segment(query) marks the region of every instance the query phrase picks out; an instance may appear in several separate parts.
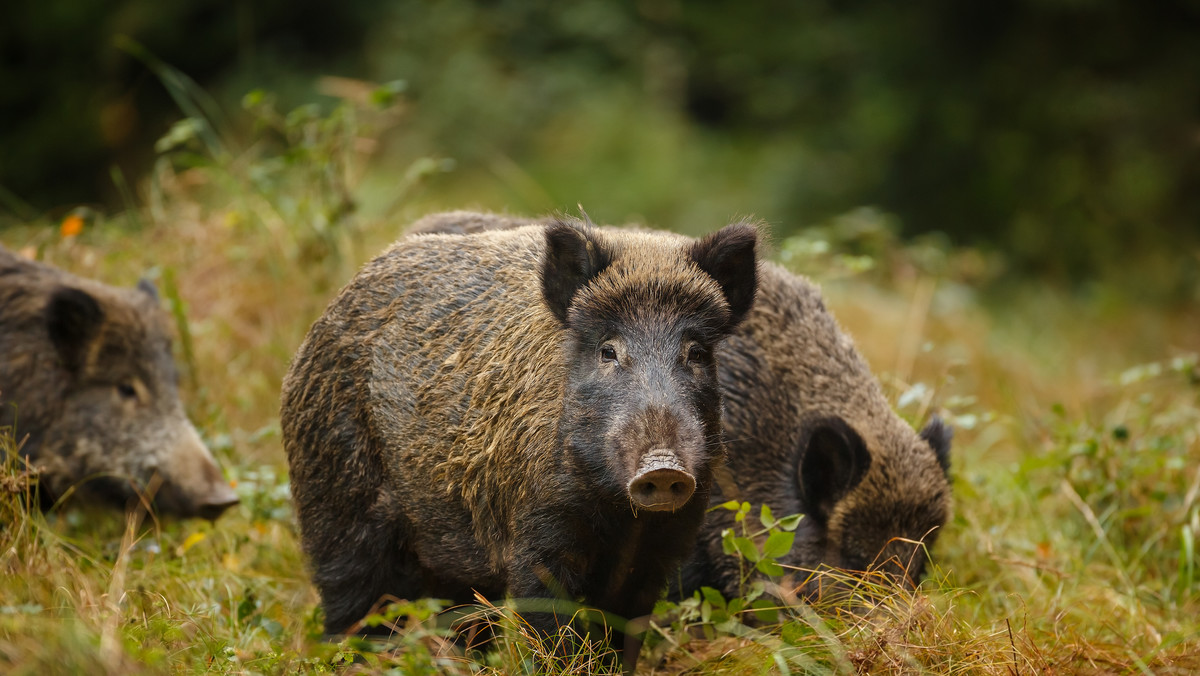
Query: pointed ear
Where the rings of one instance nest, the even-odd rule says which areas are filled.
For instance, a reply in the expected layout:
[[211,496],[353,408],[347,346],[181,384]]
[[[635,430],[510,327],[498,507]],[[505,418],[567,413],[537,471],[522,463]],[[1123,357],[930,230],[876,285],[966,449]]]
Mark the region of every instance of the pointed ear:
[[546,226],[546,251],[542,266],[542,291],[545,303],[562,324],[566,324],[569,307],[576,292],[612,263],[612,254],[607,245],[593,228],[557,219]]
[[953,428],[942,421],[940,417],[935,415],[920,433],[920,437],[928,443],[936,455],[939,464],[948,477],[950,469],[950,451],[953,434]]
[[693,244],[689,253],[693,261],[719,284],[730,308],[730,322],[726,329],[731,330],[742,321],[753,305],[758,282],[756,247],[758,239],[758,230],[750,223],[740,222],[725,227]]
[[802,442],[798,481],[808,515],[823,525],[827,522],[837,503],[861,481],[871,464],[871,457],[861,437],[840,418],[828,418],[815,421],[808,427],[806,437]]
[[76,372],[82,367],[88,347],[98,334],[105,315],[94,297],[82,290],[70,287],[61,287],[52,293],[45,309],[45,319],[50,339],[69,371]]
[[136,288],[149,296],[153,300],[157,302],[160,300],[159,292],[153,282],[144,277],[139,280]]

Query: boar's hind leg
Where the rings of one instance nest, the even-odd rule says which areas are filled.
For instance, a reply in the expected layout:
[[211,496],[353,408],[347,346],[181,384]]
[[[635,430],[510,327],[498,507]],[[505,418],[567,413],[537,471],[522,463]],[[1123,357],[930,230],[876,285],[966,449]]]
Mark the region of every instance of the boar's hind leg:
[[393,524],[361,523],[354,526],[327,549],[327,553],[319,562],[314,560],[314,582],[320,593],[325,614],[325,632],[328,638],[350,633],[358,635],[385,635],[390,633],[389,626],[368,627],[359,623],[368,614],[382,610],[389,602],[398,599],[414,599],[419,597],[421,574],[412,558],[404,555],[400,538]]

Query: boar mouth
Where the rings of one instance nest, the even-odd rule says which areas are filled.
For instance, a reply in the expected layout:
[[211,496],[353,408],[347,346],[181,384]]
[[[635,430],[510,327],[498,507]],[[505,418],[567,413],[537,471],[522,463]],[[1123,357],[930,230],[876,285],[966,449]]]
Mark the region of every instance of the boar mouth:
[[240,500],[227,484],[221,484],[213,488],[213,492],[196,501],[194,505],[194,514],[199,517],[213,522],[228,509],[239,504]]
[[189,493],[186,488],[170,481],[162,481],[157,474],[153,482],[162,484],[153,493],[155,506],[162,512],[185,518],[197,517],[211,521],[215,521],[230,508],[239,504],[240,500],[229,484],[222,481],[212,482],[204,488],[204,492],[198,495]]
[[691,473],[687,472],[674,450],[660,448],[652,450],[643,456],[635,476],[626,487],[634,508],[650,511],[674,511],[684,506],[691,498],[695,489],[695,480]]
[[229,501],[210,504],[199,505],[196,509],[196,516],[210,521],[214,521],[229,508],[238,504],[239,500],[235,498]]

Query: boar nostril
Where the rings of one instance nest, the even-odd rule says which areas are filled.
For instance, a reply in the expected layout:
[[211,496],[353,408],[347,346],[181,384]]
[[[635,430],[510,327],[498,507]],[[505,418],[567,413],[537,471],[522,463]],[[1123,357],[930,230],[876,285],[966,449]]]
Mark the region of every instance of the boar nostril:
[[685,505],[691,497],[695,489],[695,481],[693,476],[685,470],[675,453],[667,449],[655,449],[643,456],[638,472],[628,485],[628,491],[635,508],[651,511],[674,511]]

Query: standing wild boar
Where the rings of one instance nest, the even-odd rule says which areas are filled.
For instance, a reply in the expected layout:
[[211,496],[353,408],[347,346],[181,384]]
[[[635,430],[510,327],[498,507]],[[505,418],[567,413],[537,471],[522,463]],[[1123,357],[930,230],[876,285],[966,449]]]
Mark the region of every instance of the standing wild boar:
[[123,508],[150,491],[155,505],[161,512],[214,519],[238,500],[184,412],[179,396],[167,314],[161,309],[155,288],[145,280],[134,289],[116,288],[25,259],[0,247],[0,427],[13,428],[21,456],[40,469],[39,496],[44,507],[70,495]]
[[[723,456],[715,349],[752,307],[756,284],[756,230],[748,224],[733,224],[699,241],[646,233],[603,233],[577,222],[557,220],[548,224],[468,235],[409,235],[364,267],[312,327],[283,383],[281,422],[301,536],[325,610],[327,634],[357,631],[356,623],[383,597],[436,597],[471,603],[475,590],[487,597],[546,598],[565,596],[627,619],[647,614],[693,545],[708,502],[713,473]],[[543,636],[564,619],[546,612],[525,616]]]
[[[753,310],[717,351],[724,406],[727,467],[718,473],[712,504],[734,499],[770,506],[776,515],[804,513],[792,551],[779,561],[807,572],[822,566],[854,571],[879,568],[911,584],[921,578],[931,548],[950,511],[949,458],[951,430],[935,417],[919,435],[893,412],[867,365],[825,306],[815,285],[773,264],[761,263],[758,295]],[[741,582],[738,561],[722,552],[722,530],[735,526],[731,512],[717,509],[707,515],[697,550],[684,568],[678,593],[688,594],[703,585],[717,588],[729,597],[738,594]],[[468,233],[517,227],[536,221],[510,216],[457,212],[430,216],[414,224],[410,232]],[[811,595],[819,591],[821,577],[812,578],[804,591]]]

